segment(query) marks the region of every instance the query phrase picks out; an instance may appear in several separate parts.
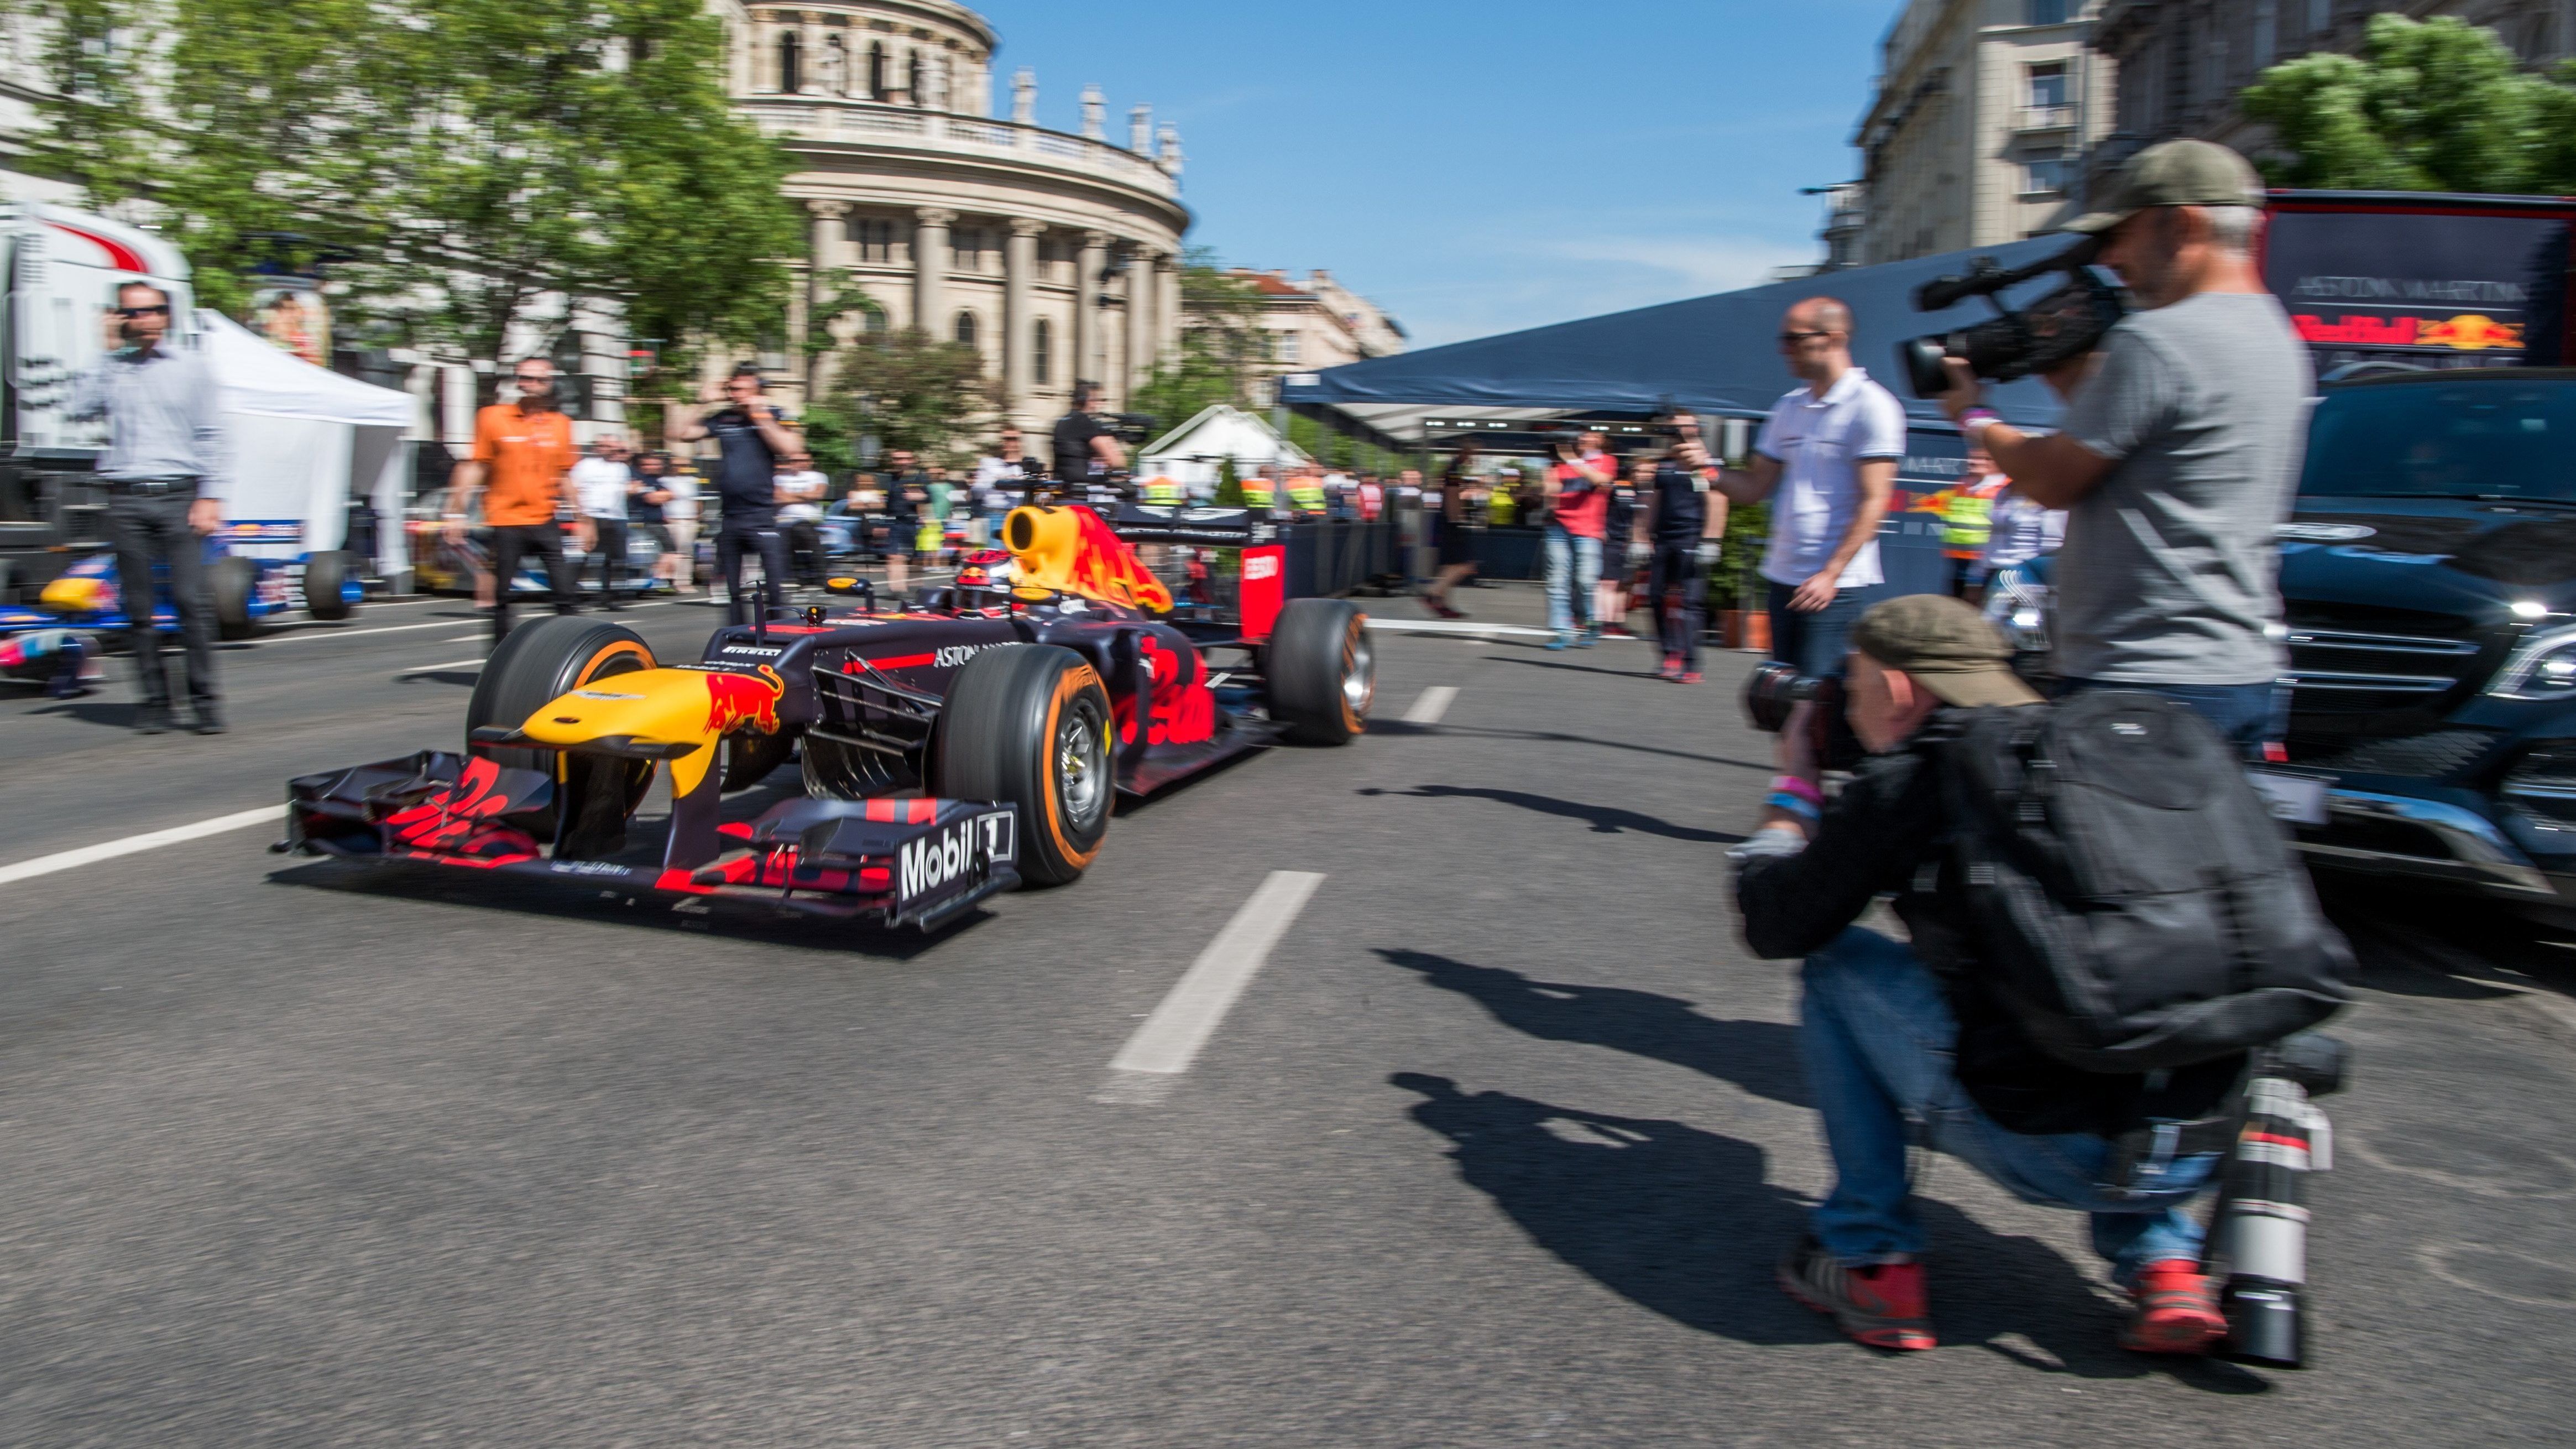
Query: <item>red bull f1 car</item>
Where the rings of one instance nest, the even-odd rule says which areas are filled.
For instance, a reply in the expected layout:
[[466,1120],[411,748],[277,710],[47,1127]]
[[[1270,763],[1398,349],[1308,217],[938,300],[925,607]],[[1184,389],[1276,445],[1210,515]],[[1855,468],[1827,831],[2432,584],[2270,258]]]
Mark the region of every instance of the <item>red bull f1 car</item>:
[[[835,579],[831,591],[857,602],[839,609],[767,610],[757,623],[717,630],[697,662],[665,664],[623,625],[584,616],[546,617],[515,629],[488,660],[470,701],[462,750],[433,750],[291,780],[287,851],[557,878],[685,898],[730,898],[825,915],[934,928],[1002,889],[1075,880],[1102,850],[1116,796],[1141,796],[1282,739],[1337,746],[1365,731],[1375,680],[1365,616],[1345,599],[1283,597],[1282,551],[1266,523],[1240,510],[1125,507],[1114,525],[1089,508],[1036,506],[1007,516],[1003,549],[971,558],[954,581],[882,610],[863,582]],[[1232,606],[1182,603],[1137,557],[1138,542],[1185,555],[1203,547],[1240,551]],[[728,819],[721,797],[766,781],[794,758],[803,790],[748,819]],[[637,816],[659,775],[667,774],[671,808],[659,835]]]

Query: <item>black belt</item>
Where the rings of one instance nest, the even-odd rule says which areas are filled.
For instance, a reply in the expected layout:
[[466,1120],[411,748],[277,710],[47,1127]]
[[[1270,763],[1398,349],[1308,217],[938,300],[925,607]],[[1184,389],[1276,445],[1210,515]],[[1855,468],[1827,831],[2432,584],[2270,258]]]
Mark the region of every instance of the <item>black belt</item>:
[[142,496],[157,496],[185,491],[193,493],[201,480],[195,476],[134,479],[104,479],[106,485],[111,491]]

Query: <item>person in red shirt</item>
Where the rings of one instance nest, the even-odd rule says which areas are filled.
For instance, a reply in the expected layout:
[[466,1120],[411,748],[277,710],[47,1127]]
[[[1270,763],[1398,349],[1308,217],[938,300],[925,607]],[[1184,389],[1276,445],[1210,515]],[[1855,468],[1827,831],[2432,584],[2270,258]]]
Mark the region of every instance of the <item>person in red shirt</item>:
[[[1550,515],[1543,532],[1549,627],[1554,632],[1546,648],[1589,647],[1599,638],[1600,621],[1590,618],[1596,586],[1600,577],[1610,487],[1617,478],[1618,464],[1607,451],[1607,437],[1600,432],[1585,432],[1576,445],[1557,444],[1558,461],[1545,481]],[[1583,616],[1577,635],[1577,613]]]

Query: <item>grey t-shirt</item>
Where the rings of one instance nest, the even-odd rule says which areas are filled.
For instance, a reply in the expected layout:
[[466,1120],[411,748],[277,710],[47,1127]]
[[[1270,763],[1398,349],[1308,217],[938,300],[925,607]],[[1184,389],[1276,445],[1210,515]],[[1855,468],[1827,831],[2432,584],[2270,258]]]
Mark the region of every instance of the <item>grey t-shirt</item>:
[[2269,294],[2205,293],[2124,319],[2109,335],[2099,372],[2073,397],[2064,430],[2077,442],[2115,463],[2094,491],[2074,504],[2052,578],[2056,594],[2056,669],[2065,677],[2136,683],[2226,685],[2270,682],[2279,676],[2283,652],[2265,630],[2281,621],[2275,528],[2287,518],[2300,466],[2313,387],[2309,357],[2279,303]]

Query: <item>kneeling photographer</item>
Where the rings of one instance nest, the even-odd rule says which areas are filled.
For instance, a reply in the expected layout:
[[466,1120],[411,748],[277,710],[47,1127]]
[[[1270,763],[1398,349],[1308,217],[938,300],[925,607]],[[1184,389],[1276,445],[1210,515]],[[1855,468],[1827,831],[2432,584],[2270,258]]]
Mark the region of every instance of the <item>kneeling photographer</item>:
[[[2108,329],[2088,377],[2081,357],[1980,357],[1976,330],[1907,345],[1917,393],[1937,401],[2031,501],[2070,513],[2053,580],[2055,672],[2074,689],[2109,687],[2155,691],[2195,709],[2250,756],[2284,732],[2275,528],[2289,517],[2314,383],[2306,349],[2260,275],[2253,249],[2265,195],[2253,170],[2237,153],[2206,141],[2176,140],[2145,149],[2125,165],[2106,209],[2077,219],[2066,229],[2097,238],[2099,263],[2121,277],[2136,308]],[[2002,422],[1983,404],[1979,375],[1999,380],[2044,371],[2070,400],[2061,431],[2039,437]],[[2047,354],[2065,341],[2064,314],[2041,302],[2022,323],[2025,343]],[[1988,289],[1971,280],[1933,284],[1921,301],[1943,304]],[[1950,355],[1926,378],[1926,350]],[[2068,269],[2079,293],[2085,252]]]
[[[2344,1002],[2349,956],[2226,745],[2189,709],[2154,695],[2108,690],[2049,705],[2012,673],[2003,638],[1966,603],[1919,594],[1876,604],[1854,624],[1846,674],[1848,720],[1870,755],[1838,795],[1732,849],[1748,944],[1763,959],[1804,957],[1800,1045],[1838,1179],[1779,1275],[1783,1288],[1864,1344],[1892,1350],[1933,1348],[1909,1150],[1918,1145],[1958,1156],[2024,1200],[2090,1213],[2093,1243],[2135,1302],[2120,1342],[2144,1353],[2201,1354],[2228,1332],[2214,1280],[2201,1268],[2203,1229],[2183,1208],[2212,1181],[2242,1113],[2250,1053],[2323,1020]],[[1853,924],[1881,893],[1892,893],[1911,945]]]

